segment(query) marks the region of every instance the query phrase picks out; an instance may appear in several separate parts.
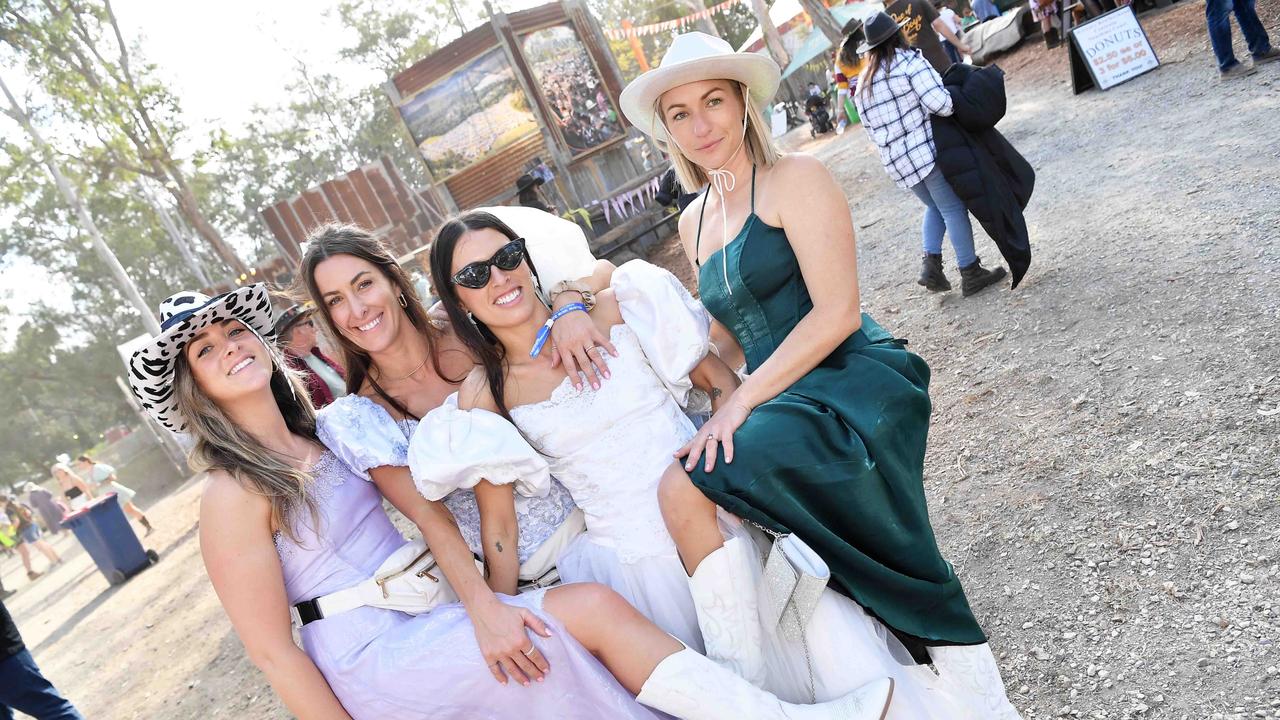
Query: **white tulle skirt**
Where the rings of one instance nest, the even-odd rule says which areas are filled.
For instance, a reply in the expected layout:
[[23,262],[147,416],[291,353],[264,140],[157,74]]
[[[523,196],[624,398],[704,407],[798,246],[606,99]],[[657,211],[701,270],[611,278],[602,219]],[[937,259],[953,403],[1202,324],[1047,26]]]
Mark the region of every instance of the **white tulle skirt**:
[[558,558],[557,566],[562,582],[594,582],[606,585],[614,590],[659,627],[700,653],[705,651],[698,626],[697,617],[684,567],[676,554],[650,556],[624,562],[615,549],[593,542],[589,531],[573,542]]

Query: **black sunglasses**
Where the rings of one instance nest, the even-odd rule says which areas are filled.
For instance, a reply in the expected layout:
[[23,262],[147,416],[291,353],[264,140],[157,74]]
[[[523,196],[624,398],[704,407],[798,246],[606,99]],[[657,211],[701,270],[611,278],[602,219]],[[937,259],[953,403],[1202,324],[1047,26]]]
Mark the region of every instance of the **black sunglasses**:
[[498,250],[492,257],[485,261],[479,261],[468,264],[455,273],[451,279],[455,285],[475,289],[483,288],[489,283],[491,275],[491,266],[495,266],[504,271],[509,272],[515,270],[526,258],[525,242],[523,238],[516,238]]

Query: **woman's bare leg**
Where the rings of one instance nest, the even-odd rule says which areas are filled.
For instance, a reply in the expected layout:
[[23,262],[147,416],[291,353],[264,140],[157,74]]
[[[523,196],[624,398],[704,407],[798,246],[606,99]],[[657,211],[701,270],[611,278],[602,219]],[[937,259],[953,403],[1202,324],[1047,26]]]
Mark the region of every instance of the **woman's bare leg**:
[[33,572],[33,568],[31,562],[30,552],[26,542],[17,544],[17,548],[26,571],[29,575]]
[[724,545],[724,539],[719,527],[716,515],[717,506],[694,485],[679,463],[673,462],[664,473],[660,483],[658,494],[661,511],[668,530],[674,540],[687,573],[691,576],[704,558]]
[[35,545],[53,565],[61,562],[61,558],[54,548],[46,541],[42,539],[36,542]]
[[685,648],[680,642],[656,626],[615,592],[605,586],[592,583],[575,583],[554,588],[546,592],[543,607],[562,622],[572,636],[603,663],[606,667],[628,691],[638,694],[656,666],[664,659]]

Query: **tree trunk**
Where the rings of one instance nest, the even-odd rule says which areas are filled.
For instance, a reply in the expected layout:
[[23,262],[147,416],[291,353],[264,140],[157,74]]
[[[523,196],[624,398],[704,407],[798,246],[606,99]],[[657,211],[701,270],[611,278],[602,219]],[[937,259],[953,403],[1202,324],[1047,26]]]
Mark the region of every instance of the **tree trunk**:
[[784,69],[790,64],[790,58],[782,42],[779,32],[769,16],[768,8],[763,0],[751,0],[752,9],[757,18],[761,28],[766,47],[770,55],[779,66]]
[[[717,27],[710,17],[708,17],[697,20],[697,29],[703,32],[716,37],[722,37]],[[703,0],[683,0],[683,4],[694,13],[701,12],[707,9]]]
[[[183,182],[166,183],[166,187],[178,203],[179,211],[200,237],[211,246],[237,277],[248,274],[248,268],[202,213],[193,192]],[[175,168],[166,168],[171,174],[180,172]]]
[[841,26],[831,13],[822,0],[798,0],[813,23],[831,42],[834,48],[838,49],[843,39],[841,31]]
[[165,230],[186,264],[203,288],[209,288],[213,284],[199,259],[193,251],[184,232],[178,226],[166,207],[156,198],[146,186],[144,181],[140,177],[134,180],[140,195],[156,212]]
[[0,78],[0,88],[10,105],[10,115],[24,127],[39,151],[60,192],[75,211],[84,231],[90,236],[94,249],[110,270],[121,291],[138,312],[145,328],[154,336],[161,334],[160,326],[147,303],[103,238],[87,208],[75,190],[62,173],[51,149],[31,122],[30,118],[11,93],[4,81]]

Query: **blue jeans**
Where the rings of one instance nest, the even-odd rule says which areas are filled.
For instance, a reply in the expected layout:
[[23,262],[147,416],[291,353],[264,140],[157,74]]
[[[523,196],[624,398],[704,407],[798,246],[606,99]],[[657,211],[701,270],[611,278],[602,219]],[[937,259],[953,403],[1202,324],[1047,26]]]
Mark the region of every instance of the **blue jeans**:
[[958,266],[962,268],[972,265],[977,259],[974,248],[973,232],[967,209],[952,189],[940,169],[935,167],[926,178],[911,189],[926,207],[923,222],[923,250],[927,254],[941,255],[944,232],[949,235],[955,252]]
[[0,662],[0,720],[13,720],[12,708],[41,720],[84,720],[82,715],[65,699],[61,697],[52,685],[41,673],[30,653],[25,649],[17,654]]
[[946,39],[941,39],[941,43],[945,52],[953,65],[963,63],[963,59],[956,46]]
[[1267,53],[1272,47],[1264,27],[1259,19],[1255,9],[1255,0],[1206,0],[1206,17],[1209,37],[1220,71],[1225,71],[1238,64],[1232,48],[1232,35],[1229,16],[1234,13],[1251,55],[1256,57]]

